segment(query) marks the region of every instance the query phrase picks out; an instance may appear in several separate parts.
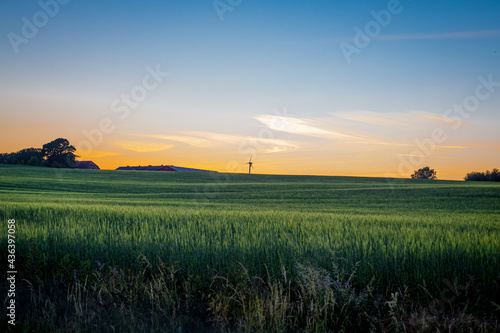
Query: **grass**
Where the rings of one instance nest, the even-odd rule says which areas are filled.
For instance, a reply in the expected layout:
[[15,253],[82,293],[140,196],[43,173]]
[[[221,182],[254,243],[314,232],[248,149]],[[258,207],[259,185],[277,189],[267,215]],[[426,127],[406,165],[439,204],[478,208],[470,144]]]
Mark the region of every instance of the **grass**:
[[[500,288],[500,188],[498,184],[346,177],[278,176],[266,175],[70,170],[0,165],[0,215],[3,221],[16,218],[16,262],[20,287],[19,296],[27,311],[18,313],[22,327],[29,329],[57,331],[177,331],[181,329],[189,331],[349,331],[369,327],[374,331],[431,331],[452,329],[498,331]],[[6,263],[6,252],[1,252],[1,262]],[[1,242],[6,245],[6,231]]]

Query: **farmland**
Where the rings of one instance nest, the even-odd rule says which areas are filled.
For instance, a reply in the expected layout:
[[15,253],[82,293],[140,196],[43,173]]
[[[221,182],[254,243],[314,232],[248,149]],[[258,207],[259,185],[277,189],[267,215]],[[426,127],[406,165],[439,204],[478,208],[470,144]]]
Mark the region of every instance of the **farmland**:
[[[124,321],[128,324],[117,331],[211,330],[216,331],[319,331],[354,330],[360,322],[374,330],[428,330],[450,324],[445,319],[458,321],[464,326],[493,331],[500,312],[500,185],[451,181],[395,180],[376,178],[291,176],[159,172],[72,170],[0,165],[0,214],[6,230],[7,219],[16,219],[16,257],[19,291],[17,298],[24,308],[18,311],[19,325],[40,330],[112,331]],[[7,262],[6,251],[1,251],[2,266]],[[4,231],[1,244],[8,243]]]

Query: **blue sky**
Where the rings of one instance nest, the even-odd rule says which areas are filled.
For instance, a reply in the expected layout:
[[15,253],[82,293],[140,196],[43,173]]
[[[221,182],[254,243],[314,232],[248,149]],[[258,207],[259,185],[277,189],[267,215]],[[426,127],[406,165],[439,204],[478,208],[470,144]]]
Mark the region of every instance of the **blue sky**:
[[[212,1],[70,1],[65,5],[52,0],[38,2],[8,0],[0,3],[0,47],[2,151],[11,151],[30,146],[38,146],[57,137],[67,137],[74,145],[89,140],[82,131],[93,132],[104,117],[113,121],[113,127],[81,155],[107,168],[136,163],[186,164],[226,171],[243,172],[245,167],[227,167],[233,160],[237,164],[253,154],[261,172],[276,173],[365,175],[400,174],[401,156],[420,155],[414,169],[431,163],[445,178],[458,179],[471,170],[499,167],[500,139],[496,129],[499,123],[500,87],[496,88],[458,128],[451,128],[451,122],[439,118],[448,109],[473,94],[482,76],[500,82],[500,2],[496,1],[278,1],[219,1],[233,10],[224,12],[222,20]],[[125,119],[118,119],[111,109],[112,102],[141,83],[148,72],[146,68],[160,68],[169,75],[134,108]],[[341,43],[354,44],[356,26],[362,30],[375,19],[370,12],[386,11],[392,6],[399,9],[365,46],[348,62],[341,49]],[[44,17],[44,7],[54,8],[54,2],[58,9],[25,44],[12,47],[12,33],[23,38],[23,16],[31,23]],[[434,128],[443,128],[447,134],[446,142],[437,144],[432,153],[412,154],[418,147],[414,141],[431,138]],[[276,120],[284,125],[274,127]]]

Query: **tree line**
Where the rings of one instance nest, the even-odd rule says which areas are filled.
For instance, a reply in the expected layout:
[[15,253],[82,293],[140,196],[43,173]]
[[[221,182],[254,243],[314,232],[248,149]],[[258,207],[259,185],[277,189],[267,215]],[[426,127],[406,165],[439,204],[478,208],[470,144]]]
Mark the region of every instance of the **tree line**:
[[75,153],[76,149],[72,144],[71,146],[67,139],[59,138],[43,145],[42,148],[28,148],[12,153],[0,153],[0,163],[5,164],[30,165],[33,166],[42,166],[60,168],[74,168],[76,165],[75,158],[78,157]]
[[[60,168],[74,168],[76,164],[75,158],[78,157],[75,153],[76,149],[66,138],[59,138],[43,145],[42,148],[29,148],[23,149],[17,152],[9,153],[0,153],[0,164],[10,164],[53,167]],[[478,172],[469,172],[464,178],[465,181],[500,181],[500,172],[495,167],[492,171]],[[428,166],[415,170],[411,177],[413,179],[437,179],[437,172]]]
[[487,170],[486,172],[473,172],[469,173],[465,176],[464,180],[469,181],[493,181],[497,182],[500,181],[500,174],[499,169],[495,168],[491,171]]
[[[472,172],[467,174],[464,178],[465,181],[500,181],[500,173],[498,169],[495,168],[491,171],[487,170],[486,172]],[[411,177],[413,179],[437,179],[437,173],[434,169],[430,169],[427,165],[426,167],[415,170]]]

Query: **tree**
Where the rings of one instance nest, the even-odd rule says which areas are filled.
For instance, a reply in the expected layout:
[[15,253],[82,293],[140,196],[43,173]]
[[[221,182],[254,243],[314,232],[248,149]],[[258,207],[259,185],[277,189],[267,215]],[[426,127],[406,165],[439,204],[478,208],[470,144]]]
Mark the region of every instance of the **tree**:
[[494,168],[491,172],[488,170],[485,172],[471,172],[466,175],[464,179],[464,180],[469,181],[496,181],[496,182],[500,181],[500,173],[498,169]]
[[44,161],[42,149],[38,148],[27,148],[21,150],[17,152],[11,153],[0,154],[0,163],[7,164],[34,165],[39,166],[44,165]]
[[15,164],[13,163],[14,157],[14,153],[4,153],[0,154],[0,163],[5,164]]
[[16,153],[17,157],[17,163],[20,164],[28,165],[39,166],[43,165],[44,162],[42,149],[38,148],[26,148],[28,149],[23,149]]
[[436,171],[434,169],[430,169],[427,165],[426,167],[414,171],[414,174],[411,175],[411,178],[414,179],[437,179],[436,175]]
[[75,167],[76,164],[75,159],[77,156],[73,153],[77,150],[74,146],[70,145],[68,140],[63,138],[59,138],[43,145],[42,151],[45,158],[48,166],[53,167]]

